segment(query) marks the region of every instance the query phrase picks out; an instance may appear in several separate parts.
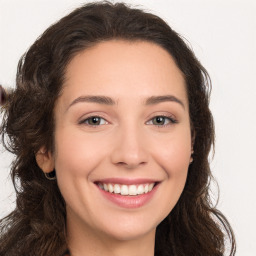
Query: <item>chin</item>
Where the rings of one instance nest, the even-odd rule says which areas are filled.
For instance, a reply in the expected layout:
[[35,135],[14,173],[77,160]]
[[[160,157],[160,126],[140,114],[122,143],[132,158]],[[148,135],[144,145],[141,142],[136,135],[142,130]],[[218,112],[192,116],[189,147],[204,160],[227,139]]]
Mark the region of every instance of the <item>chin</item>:
[[146,237],[150,235],[155,235],[157,225],[162,221],[160,220],[153,219],[152,215],[150,216],[145,216],[148,214],[144,214],[144,216],[134,216],[134,214],[130,213],[126,214],[124,214],[118,218],[113,218],[113,222],[108,220],[102,222],[102,220],[101,219],[101,224],[99,228],[101,234],[105,234],[106,236],[111,237],[116,240],[123,241],[143,239],[143,237]]
[[112,238],[119,241],[126,241],[139,240],[150,235],[151,233],[154,237],[155,233],[156,227],[150,229],[145,227],[136,227],[132,226],[132,227],[119,228],[115,228],[108,232],[107,235]]

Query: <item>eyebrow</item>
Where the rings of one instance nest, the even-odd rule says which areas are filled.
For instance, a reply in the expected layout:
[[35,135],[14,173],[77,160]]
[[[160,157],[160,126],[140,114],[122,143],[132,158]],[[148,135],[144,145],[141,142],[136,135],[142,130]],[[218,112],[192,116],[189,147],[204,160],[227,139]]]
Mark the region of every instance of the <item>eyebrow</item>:
[[89,95],[87,96],[81,96],[72,101],[71,104],[67,107],[69,108],[75,104],[80,103],[87,102],[92,103],[96,103],[104,105],[115,105],[116,103],[112,98],[105,96],[97,96]]
[[172,95],[164,95],[162,96],[152,96],[146,99],[146,101],[145,105],[153,105],[158,104],[164,102],[175,102],[179,104],[184,108],[185,108],[185,106],[183,102],[179,99],[176,97]]
[[[117,101],[107,96],[103,96],[87,95],[85,96],[81,96],[72,101],[70,105],[69,105],[67,109],[68,109],[72,106],[78,103],[88,102],[89,103],[96,103],[104,105],[117,105]],[[164,102],[175,102],[179,104],[185,109],[185,105],[184,104],[181,100],[176,97],[172,95],[164,95],[160,96],[152,96],[146,99],[145,101],[145,105],[153,105],[158,104]]]

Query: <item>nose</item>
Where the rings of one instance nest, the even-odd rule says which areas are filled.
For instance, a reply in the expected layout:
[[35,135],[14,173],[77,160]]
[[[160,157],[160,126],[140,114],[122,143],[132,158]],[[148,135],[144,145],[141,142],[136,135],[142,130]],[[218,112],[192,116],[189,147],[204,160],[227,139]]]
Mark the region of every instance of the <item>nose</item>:
[[115,135],[113,146],[113,149],[111,155],[111,160],[113,164],[121,166],[127,169],[134,169],[140,166],[145,165],[148,161],[148,152],[146,148],[146,139],[143,135],[143,131],[139,131],[138,127],[127,127],[126,129],[120,130]]

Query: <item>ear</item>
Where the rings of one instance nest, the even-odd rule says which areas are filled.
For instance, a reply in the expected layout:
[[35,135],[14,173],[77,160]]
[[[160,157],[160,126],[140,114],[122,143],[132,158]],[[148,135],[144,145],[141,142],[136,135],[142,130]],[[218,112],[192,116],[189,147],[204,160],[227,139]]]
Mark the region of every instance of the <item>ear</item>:
[[193,158],[194,150],[194,146],[196,135],[194,128],[191,130],[191,152],[190,161],[190,165],[192,163],[194,159]]
[[38,165],[44,173],[49,173],[54,170],[54,166],[55,166],[53,154],[51,152],[47,151],[45,147],[43,147],[36,153],[35,158],[36,156],[36,161]]
[[195,129],[193,127],[191,130],[191,149],[193,149],[195,141],[196,135]]

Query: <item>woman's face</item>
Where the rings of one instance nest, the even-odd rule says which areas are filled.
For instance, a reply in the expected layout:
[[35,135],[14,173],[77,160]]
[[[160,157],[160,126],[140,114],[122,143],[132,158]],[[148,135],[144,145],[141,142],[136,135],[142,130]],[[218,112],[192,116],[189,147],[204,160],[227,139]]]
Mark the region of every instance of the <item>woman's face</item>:
[[164,49],[152,43],[146,42],[129,42],[117,40],[100,43],[93,47],[82,52],[75,56],[68,66],[62,95],[58,99],[55,109],[56,126],[55,135],[55,153],[49,159],[53,161],[56,171],[58,185],[66,203],[68,232],[85,232],[102,237],[106,236],[121,240],[135,239],[150,234],[155,234],[156,227],[170,212],[178,201],[184,187],[191,155],[191,134],[189,118],[189,111],[184,79],[172,58]]

